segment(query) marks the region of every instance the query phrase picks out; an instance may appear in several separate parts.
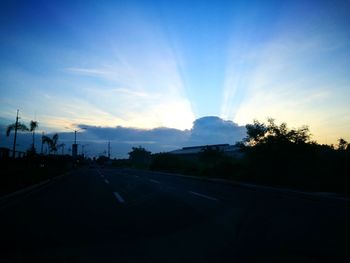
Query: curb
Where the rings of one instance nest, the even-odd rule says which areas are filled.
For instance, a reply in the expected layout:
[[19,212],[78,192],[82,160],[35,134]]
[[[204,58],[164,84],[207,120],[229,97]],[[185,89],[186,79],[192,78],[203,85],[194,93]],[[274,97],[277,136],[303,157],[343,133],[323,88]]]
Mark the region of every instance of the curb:
[[250,184],[251,183],[242,183],[219,178],[205,177],[193,176],[174,173],[163,172],[157,171],[146,171],[151,172],[168,176],[174,176],[197,180],[204,181],[212,182],[222,184],[228,184],[237,187],[243,187],[255,191],[262,191],[279,194],[310,200],[315,201],[319,201],[340,202],[346,204],[350,206],[350,198],[334,195],[336,193],[328,192],[324,193],[316,192],[307,192],[294,190],[287,188],[279,188],[270,186]]
[[41,182],[27,187],[8,194],[1,197],[0,198],[0,209],[2,209],[6,207],[9,203],[12,200],[18,197],[26,195],[30,195],[32,193],[36,190],[39,190],[49,184],[55,181],[60,179],[64,176],[68,174],[70,172],[67,172],[62,174],[46,180]]
[[1,197],[0,198],[0,202],[4,202],[3,201],[13,197],[15,197],[22,194],[26,194],[25,193],[35,189],[50,182],[50,180],[48,179],[44,181],[27,187],[16,191],[8,194]]

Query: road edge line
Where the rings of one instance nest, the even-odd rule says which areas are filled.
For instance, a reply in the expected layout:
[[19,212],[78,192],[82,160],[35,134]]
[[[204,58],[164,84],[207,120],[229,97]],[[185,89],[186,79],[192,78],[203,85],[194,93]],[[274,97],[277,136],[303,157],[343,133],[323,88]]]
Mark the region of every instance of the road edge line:
[[349,206],[350,204],[350,198],[342,196],[337,197],[333,196],[320,195],[316,192],[305,192],[291,189],[287,188],[280,188],[271,186],[251,184],[250,183],[238,182],[233,181],[219,178],[201,177],[197,176],[186,175],[175,173],[164,172],[158,171],[150,171],[150,170],[146,172],[152,172],[168,176],[174,176],[203,181],[205,181],[222,184],[228,184],[232,186],[239,187],[243,187],[254,191],[258,191],[258,190],[267,192],[289,196],[300,198],[313,201],[323,201],[330,202],[333,204],[336,202],[345,204]]
[[6,203],[6,201],[12,199],[10,198],[15,198],[18,196],[26,194],[41,188],[42,187],[50,183],[60,179],[64,176],[70,173],[68,172],[64,172],[66,173],[61,174],[46,180],[36,184],[28,186],[25,188],[20,189],[16,191],[0,197],[0,205],[2,205],[2,203]]

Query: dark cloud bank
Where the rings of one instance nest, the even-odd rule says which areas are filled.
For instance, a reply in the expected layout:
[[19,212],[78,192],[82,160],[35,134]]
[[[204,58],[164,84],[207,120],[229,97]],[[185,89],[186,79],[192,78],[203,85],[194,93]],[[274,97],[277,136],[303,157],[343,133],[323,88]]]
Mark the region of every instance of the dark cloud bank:
[[[246,130],[244,126],[240,126],[233,122],[212,116],[196,119],[191,130],[181,130],[170,128],[157,128],[148,130],[122,127],[118,126],[114,128],[91,126],[81,124],[78,126],[87,128],[84,132],[80,132],[77,137],[78,143],[87,145],[85,147],[88,156],[95,156],[104,153],[107,149],[107,144],[109,140],[111,144],[111,157],[123,158],[128,156],[127,153],[132,149],[130,147],[141,146],[153,152],[165,152],[188,146],[216,144],[227,143],[232,144],[241,140],[246,134]],[[59,133],[60,141],[66,144],[66,151],[68,150],[74,137],[73,133]],[[25,144],[31,136],[23,134],[21,145]],[[37,142],[41,141],[38,135]]]

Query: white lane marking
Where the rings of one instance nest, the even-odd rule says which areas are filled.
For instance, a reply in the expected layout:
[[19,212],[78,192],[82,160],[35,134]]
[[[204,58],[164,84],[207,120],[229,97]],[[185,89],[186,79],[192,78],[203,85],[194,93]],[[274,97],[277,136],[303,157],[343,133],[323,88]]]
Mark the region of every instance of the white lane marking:
[[149,179],[149,181],[157,184],[160,184],[160,182],[156,180],[152,179]]
[[124,203],[125,201],[122,197],[118,192],[113,192],[116,198],[120,203]]
[[104,178],[104,176],[98,169],[97,171],[102,178]]
[[139,178],[139,176],[135,175],[136,178]]
[[197,196],[211,200],[215,201],[219,201],[218,199],[210,196],[206,195],[191,191],[187,191],[190,193]]
[[103,181],[107,184],[109,184],[109,181],[106,179]]

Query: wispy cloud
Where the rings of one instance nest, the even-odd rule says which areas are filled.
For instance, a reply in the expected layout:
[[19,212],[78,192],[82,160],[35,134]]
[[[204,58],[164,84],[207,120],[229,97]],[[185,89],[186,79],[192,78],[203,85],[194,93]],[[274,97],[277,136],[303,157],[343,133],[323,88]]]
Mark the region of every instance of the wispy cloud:
[[105,21],[107,30],[97,32],[98,36],[92,36],[84,30],[80,31],[74,27],[76,36],[83,44],[77,49],[72,50],[60,45],[55,47],[49,46],[35,39],[27,39],[26,43],[35,54],[45,54],[45,58],[35,62],[31,61],[29,69],[16,65],[0,69],[1,81],[2,86],[7,88],[1,96],[2,114],[11,117],[16,108],[20,108],[23,118],[30,119],[36,114],[42,127],[59,130],[64,126],[80,123],[108,126],[122,125],[128,127],[150,128],[165,126],[183,129],[190,128],[195,117],[191,102],[187,96],[186,87],[181,73],[184,62],[179,55],[181,51],[174,49],[165,35],[161,26],[158,22],[150,19],[140,11],[136,14],[133,10],[126,10],[131,14],[118,16],[118,20]]
[[[123,93],[128,95],[140,97],[144,97],[149,98],[151,95],[145,92],[137,91],[125,88],[118,88],[111,90],[114,91],[118,93]],[[155,94],[153,94],[153,96],[158,96]]]
[[[181,75],[181,68],[184,62],[179,60],[179,51],[175,51],[164,34],[160,24],[139,13],[135,15],[131,9],[129,15],[121,17],[119,22],[114,26],[115,33],[104,39],[104,55],[97,58],[92,55],[86,54],[84,63],[77,62],[76,66],[72,64],[64,68],[66,74],[76,75],[72,86],[77,86],[76,90],[80,89],[81,98],[88,102],[91,106],[119,119],[124,119],[123,125],[146,128],[165,126],[183,129],[189,128],[195,118],[191,103],[188,98],[184,81]],[[122,30],[122,37],[117,33]],[[89,83],[85,78],[89,76]],[[85,65],[94,65],[89,68]]]
[[98,76],[102,76],[112,73],[103,69],[99,69],[85,68],[65,68],[66,71],[71,72],[77,74],[87,75]]
[[[273,117],[296,126],[306,124],[313,126],[318,130],[314,132],[316,139],[324,141],[322,129],[334,134],[340,131],[334,127],[332,133],[328,125],[321,124],[322,120],[331,115],[335,116],[345,110],[349,112],[350,108],[340,98],[346,94],[350,95],[349,90],[343,87],[344,75],[344,67],[348,64],[343,58],[350,55],[341,52],[341,45],[332,39],[332,34],[327,34],[321,30],[313,33],[307,34],[285,35],[281,34],[254,49],[245,49],[234,47],[231,56],[227,71],[223,96],[223,104],[221,110],[221,116],[232,119],[241,124],[250,122],[254,119],[264,120],[268,117]],[[345,119],[339,117],[338,122],[345,123]],[[338,100],[338,106],[334,106]],[[341,103],[345,107],[340,107]]]

